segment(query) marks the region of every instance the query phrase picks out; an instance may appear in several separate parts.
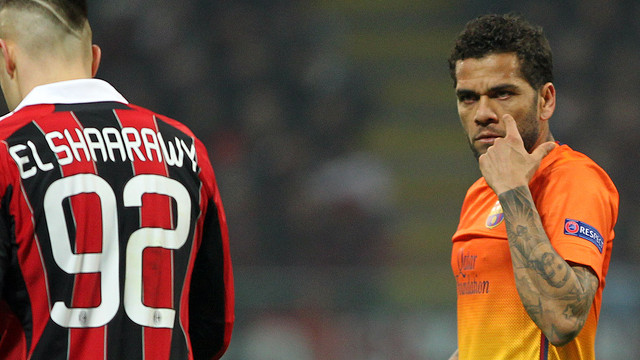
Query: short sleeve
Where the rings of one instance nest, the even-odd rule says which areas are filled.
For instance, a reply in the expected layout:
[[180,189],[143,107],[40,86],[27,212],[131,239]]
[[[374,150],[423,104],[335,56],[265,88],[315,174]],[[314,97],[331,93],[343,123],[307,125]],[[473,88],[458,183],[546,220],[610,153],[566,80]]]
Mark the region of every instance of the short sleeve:
[[531,184],[537,208],[547,235],[556,251],[567,261],[591,267],[600,279],[604,277],[611,250],[618,210],[618,192],[607,174],[601,168],[587,157],[568,161],[560,161],[547,167]]

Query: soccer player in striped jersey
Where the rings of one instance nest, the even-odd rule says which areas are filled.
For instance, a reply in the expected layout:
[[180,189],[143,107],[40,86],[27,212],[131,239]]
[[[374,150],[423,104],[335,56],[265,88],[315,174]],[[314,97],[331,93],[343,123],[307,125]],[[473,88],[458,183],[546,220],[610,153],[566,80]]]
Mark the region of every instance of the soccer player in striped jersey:
[[92,44],[86,1],[54,0],[0,0],[0,84],[11,113],[0,119],[0,359],[218,359],[229,345],[234,316],[234,294],[226,221],[211,164],[203,144],[181,123],[130,103],[105,81],[94,79],[101,57],[100,48]]

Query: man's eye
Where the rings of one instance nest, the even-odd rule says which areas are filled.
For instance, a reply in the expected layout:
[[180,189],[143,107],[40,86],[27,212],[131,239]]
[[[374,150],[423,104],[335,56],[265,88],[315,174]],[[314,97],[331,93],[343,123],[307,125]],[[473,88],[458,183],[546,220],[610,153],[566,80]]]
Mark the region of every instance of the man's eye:
[[497,93],[496,94],[496,98],[501,99],[506,99],[513,95],[514,94],[510,91],[501,91]]

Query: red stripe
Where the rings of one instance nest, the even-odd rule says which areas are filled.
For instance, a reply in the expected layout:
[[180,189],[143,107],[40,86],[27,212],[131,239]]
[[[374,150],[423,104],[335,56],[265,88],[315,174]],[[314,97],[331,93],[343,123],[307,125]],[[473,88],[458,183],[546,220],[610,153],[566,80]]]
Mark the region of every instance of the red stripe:
[[[26,335],[22,324],[4,301],[0,302],[0,359],[20,359],[27,358],[27,354],[33,350],[34,346],[40,338],[42,331],[46,326],[49,313],[49,294],[48,294],[44,261],[39,250],[38,239],[34,241],[22,241],[22,239],[30,239],[34,236],[33,217],[33,212],[20,182],[20,189],[15,189],[14,197],[22,198],[10,203],[10,214],[19,214],[19,218],[25,219],[23,225],[15,228],[18,245],[18,258],[21,265],[25,264],[23,272],[23,277],[28,288],[28,293],[30,297],[32,318],[33,324],[31,349],[27,349]],[[14,161],[8,161],[8,167],[3,169],[6,173],[19,174]],[[3,140],[4,147],[8,149],[8,144]],[[2,154],[8,154],[8,150]]]
[[[102,251],[102,224],[99,216],[85,216],[94,212],[99,208],[100,201],[95,194],[81,194],[71,197],[72,213],[76,221],[76,240],[84,239],[76,242],[76,253],[90,253]],[[106,354],[105,347],[106,326],[96,328],[73,328],[69,330],[69,342],[68,349],[69,359],[104,359]],[[101,273],[88,273],[84,274],[76,274],[71,307],[94,307],[99,305],[104,294],[100,293]],[[38,124],[45,133],[59,131],[64,134],[64,130],[68,130],[70,136],[73,141],[81,141],[76,129],[81,131],[82,127],[72,113],[62,112],[60,113],[52,113],[46,120]],[[61,166],[62,175],[66,177],[82,173],[97,174],[96,168],[89,153],[81,148],[77,150],[79,160],[75,158],[71,163]],[[65,138],[54,140],[57,145],[64,144],[69,146],[69,142]],[[95,351],[102,348],[104,351]]]
[[6,302],[2,301],[0,304],[0,359],[26,359],[26,339],[24,330],[20,321],[14,314],[9,307]]
[[[51,303],[48,288],[47,274],[44,259],[40,250],[39,240],[35,234],[33,211],[22,184],[19,179],[19,189],[15,189],[17,200],[11,202],[10,214],[16,214],[26,221],[21,221],[21,226],[15,226],[16,238],[19,243],[17,256],[22,269],[24,281],[28,288],[29,300],[31,305],[30,309],[33,323],[31,343],[31,347],[27,349],[16,345],[18,343],[11,343],[12,351],[26,351],[31,354],[39,340],[48,322]],[[6,118],[4,122],[2,137],[3,139],[14,131],[25,126],[28,122],[23,119]],[[6,161],[8,168],[3,169],[9,174],[19,174],[15,161]],[[18,332],[22,333],[22,343],[26,348],[26,341],[22,327],[18,321],[14,323]],[[43,107],[34,107],[34,112],[47,112],[49,108]],[[2,358],[11,358],[5,351],[4,345],[1,354]],[[8,154],[8,142],[2,141],[7,150],[2,154]],[[2,337],[3,345],[6,339]]]
[[33,226],[33,214],[23,188],[21,187],[19,196],[22,196],[24,201],[20,201],[17,205],[20,209],[11,209],[11,213],[15,214],[19,213],[22,218],[31,220],[30,222],[26,221],[20,227],[16,227],[16,239],[29,239],[34,238],[35,241],[21,241],[18,248],[18,257],[23,270],[24,279],[29,289],[29,299],[31,304],[31,308],[33,323],[31,345],[29,353],[33,351],[41,336],[48,322],[51,305],[48,287],[47,275],[45,269],[44,261],[40,249],[39,240],[35,234]]
[[541,333],[540,354],[540,360],[548,360],[548,356],[549,344],[548,340],[545,335]]

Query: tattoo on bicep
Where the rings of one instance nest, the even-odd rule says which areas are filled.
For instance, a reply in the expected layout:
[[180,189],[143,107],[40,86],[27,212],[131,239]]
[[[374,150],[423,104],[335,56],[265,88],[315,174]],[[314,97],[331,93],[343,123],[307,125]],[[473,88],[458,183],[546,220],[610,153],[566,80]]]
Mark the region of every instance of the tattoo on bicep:
[[567,282],[571,273],[570,266],[559,256],[554,252],[547,251],[542,254],[540,259],[535,262],[537,272],[548,284],[555,288],[562,288]]
[[578,280],[582,287],[582,291],[586,296],[587,300],[591,301],[595,295],[598,289],[599,285],[599,280],[597,276],[593,273],[591,269],[583,266],[574,266],[573,269],[575,273]]
[[499,198],[505,217],[505,221],[515,278],[519,295],[528,314],[540,326],[545,324],[551,333],[557,333],[553,319],[563,319],[572,321],[575,331],[579,331],[586,321],[588,313],[599,285],[598,277],[589,268],[582,266],[572,266],[555,251],[548,239],[528,188],[520,187],[500,194]]
[[566,299],[567,300],[565,309],[562,315],[567,319],[576,319],[576,329],[581,329],[584,325],[586,321],[588,313],[592,305],[594,297],[597,291],[599,285],[599,281],[596,275],[588,268],[580,266],[576,266],[572,267],[581,289],[577,287],[570,292]]
[[542,303],[540,299],[541,298],[537,298],[537,303],[527,304],[523,302],[525,309],[531,318],[535,321],[536,321],[542,317],[543,309]]

